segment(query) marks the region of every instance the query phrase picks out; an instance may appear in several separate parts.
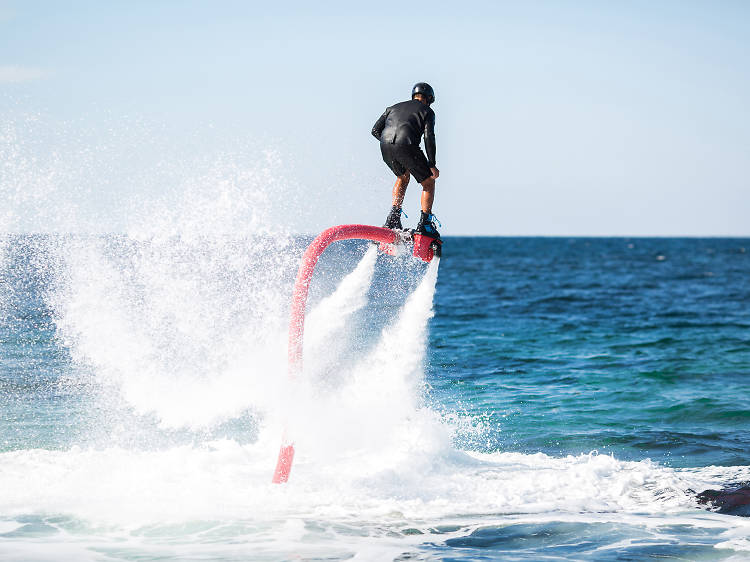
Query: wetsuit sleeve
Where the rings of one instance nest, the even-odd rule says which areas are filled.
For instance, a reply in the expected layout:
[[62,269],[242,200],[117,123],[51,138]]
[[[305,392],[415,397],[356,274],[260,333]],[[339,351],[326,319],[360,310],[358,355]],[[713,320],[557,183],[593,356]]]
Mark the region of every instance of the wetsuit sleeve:
[[435,124],[435,116],[432,112],[425,121],[424,137],[426,154],[430,167],[436,167],[436,148],[434,128]]
[[388,114],[388,108],[384,112],[376,122],[373,127],[371,133],[376,139],[380,140],[382,132],[385,126],[387,114]]

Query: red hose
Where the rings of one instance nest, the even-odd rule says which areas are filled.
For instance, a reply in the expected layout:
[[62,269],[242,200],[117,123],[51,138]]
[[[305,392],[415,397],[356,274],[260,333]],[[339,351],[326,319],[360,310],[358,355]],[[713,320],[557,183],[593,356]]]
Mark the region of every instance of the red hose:
[[[292,298],[288,342],[288,375],[291,380],[295,379],[302,371],[304,325],[307,296],[314,269],[320,256],[330,244],[336,241],[350,239],[360,239],[389,244],[397,242],[397,236],[394,231],[386,228],[364,225],[341,225],[328,228],[313,240],[304,253],[295,282]],[[285,432],[273,478],[273,483],[283,483],[288,481],[294,457],[294,445],[287,437]]]

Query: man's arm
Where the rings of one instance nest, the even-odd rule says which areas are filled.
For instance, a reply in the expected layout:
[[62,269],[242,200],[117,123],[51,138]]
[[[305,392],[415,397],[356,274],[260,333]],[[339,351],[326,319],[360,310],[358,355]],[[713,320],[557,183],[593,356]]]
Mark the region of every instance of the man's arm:
[[388,114],[389,108],[387,108],[374,125],[371,132],[376,139],[380,140],[382,132],[385,126],[387,114]]
[[426,153],[429,165],[432,169],[436,167],[436,149],[434,128],[435,124],[435,116],[433,111],[428,117],[425,122],[424,135]]

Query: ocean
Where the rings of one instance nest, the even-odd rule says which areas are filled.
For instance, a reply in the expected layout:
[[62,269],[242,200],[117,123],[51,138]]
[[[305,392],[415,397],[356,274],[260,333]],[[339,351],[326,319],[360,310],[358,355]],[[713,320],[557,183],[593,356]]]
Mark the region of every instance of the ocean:
[[[750,480],[750,239],[646,238],[446,238],[442,258],[427,265],[406,255],[391,258],[364,241],[337,242],[324,253],[310,287],[302,376],[291,381],[287,375],[286,339],[291,291],[300,256],[310,238],[257,229],[242,236],[166,229],[117,235],[6,235],[0,239],[0,560],[644,560],[750,560],[750,519],[747,507],[699,502],[705,490],[741,490]],[[296,455],[288,484],[270,483],[284,432],[295,443]]]

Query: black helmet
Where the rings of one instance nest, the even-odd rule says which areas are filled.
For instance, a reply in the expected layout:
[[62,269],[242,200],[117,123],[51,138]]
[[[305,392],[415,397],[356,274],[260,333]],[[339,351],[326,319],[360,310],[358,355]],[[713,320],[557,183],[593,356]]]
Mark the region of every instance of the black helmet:
[[424,82],[418,82],[412,89],[412,100],[416,94],[421,94],[425,96],[429,104],[433,103],[435,101],[435,97],[433,88],[428,84]]

